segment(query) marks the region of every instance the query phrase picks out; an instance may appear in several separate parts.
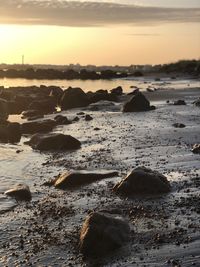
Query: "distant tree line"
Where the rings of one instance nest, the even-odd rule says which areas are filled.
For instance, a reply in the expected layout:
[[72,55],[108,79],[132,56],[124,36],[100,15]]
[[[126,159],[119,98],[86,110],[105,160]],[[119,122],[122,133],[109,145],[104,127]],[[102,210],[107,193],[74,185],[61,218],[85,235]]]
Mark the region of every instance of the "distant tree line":
[[167,64],[160,66],[159,70],[160,72],[171,73],[177,72],[186,74],[195,75],[200,75],[200,60],[183,60],[173,63]]

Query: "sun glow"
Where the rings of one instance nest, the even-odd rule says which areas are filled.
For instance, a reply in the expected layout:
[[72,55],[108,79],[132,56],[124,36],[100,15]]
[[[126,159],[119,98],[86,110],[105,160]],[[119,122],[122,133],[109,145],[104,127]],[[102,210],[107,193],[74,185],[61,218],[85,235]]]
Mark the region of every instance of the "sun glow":
[[74,27],[44,26],[0,25],[0,49],[1,53],[0,62],[9,63],[21,63],[22,55],[25,55],[25,63],[34,64],[63,64],[78,63],[83,64],[110,65],[149,64],[163,63],[185,58],[198,58],[200,54],[199,48],[200,44],[199,24],[175,24],[155,26],[135,26],[129,27],[125,26],[111,27]]

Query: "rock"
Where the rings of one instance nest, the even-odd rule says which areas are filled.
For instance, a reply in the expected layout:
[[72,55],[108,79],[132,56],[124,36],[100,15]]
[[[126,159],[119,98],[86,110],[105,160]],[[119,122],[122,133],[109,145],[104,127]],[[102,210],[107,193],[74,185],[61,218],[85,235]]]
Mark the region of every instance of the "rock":
[[56,99],[57,103],[61,98],[63,94],[63,90],[59,87],[55,86],[49,86],[50,91],[51,89],[49,96],[53,97]]
[[6,195],[14,198],[18,201],[30,201],[32,198],[30,190],[28,186],[24,184],[19,184],[9,190],[5,192]]
[[54,119],[58,125],[67,125],[73,123],[69,120],[68,119],[66,116],[58,115],[57,115]]
[[200,98],[194,102],[194,106],[195,105],[198,107],[200,107]]
[[114,94],[110,94],[106,91],[108,90],[101,90],[103,91],[92,92],[87,93],[90,104],[92,103],[96,103],[100,101],[112,101],[116,102],[117,100],[117,96]]
[[27,111],[23,111],[22,114],[22,119],[30,119],[35,117],[39,117],[43,116],[43,113],[41,111],[37,110],[25,110]]
[[79,246],[80,250],[85,256],[89,256],[93,257],[106,255],[114,250],[119,248],[124,245],[124,243],[128,242],[130,238],[130,228],[128,224],[124,221],[120,219],[111,217],[100,213],[94,212],[89,215],[86,219],[81,229]]
[[66,90],[65,90],[61,99],[60,104],[62,110],[66,110],[74,108],[89,106],[89,102],[87,96],[84,91],[80,88],[72,88],[70,87]]
[[6,100],[0,98],[0,122],[6,121],[8,117],[9,113],[8,115],[8,105]]
[[200,154],[200,144],[195,144],[192,149],[192,152],[195,154]]
[[176,128],[185,128],[186,126],[184,124],[180,123],[174,123],[172,126]]
[[66,188],[76,187],[87,184],[103,179],[113,177],[118,175],[118,173],[116,172],[95,173],[89,172],[84,172],[78,171],[80,172],[75,171],[71,172],[66,172],[60,175],[55,179],[53,183],[55,187],[62,189],[68,189]]
[[60,134],[54,133],[50,134],[36,134],[31,137],[30,141],[29,141],[25,143],[29,145],[34,149],[42,151],[55,150],[57,151],[60,150],[72,150],[80,148],[81,144],[80,141],[69,135]]
[[13,123],[7,122],[5,123],[0,125],[0,142],[7,143],[18,143],[20,141],[21,137],[21,131],[20,124],[18,123]]
[[45,114],[52,113],[56,111],[56,104],[57,104],[54,98],[55,97],[46,97],[45,99],[37,100],[30,103],[29,108],[31,110],[37,110],[41,112],[43,113],[41,114]]
[[122,179],[122,181],[116,184],[113,189],[116,192],[125,195],[147,194],[155,194],[166,193],[170,191],[170,185],[166,177],[158,172],[144,167],[138,167],[129,173],[126,177]]
[[139,92],[135,95],[134,95],[130,101],[126,103],[125,104],[123,108],[123,112],[137,112],[153,110],[156,108],[154,106],[150,106],[150,103],[146,98],[141,92]]
[[136,95],[141,91],[139,90],[141,89],[137,88],[135,89],[131,92],[126,95]]
[[56,122],[53,120],[48,119],[50,120],[46,120],[31,122],[26,122],[22,124],[21,125],[21,130],[22,134],[29,134],[42,133],[51,131],[56,125]]
[[174,102],[174,105],[186,105],[186,102],[183,100],[178,100]]
[[119,96],[123,94],[123,90],[121,86],[117,86],[119,87],[114,88],[111,90],[111,94],[113,94]]
[[85,120],[88,121],[90,121],[94,119],[88,114],[85,116]]

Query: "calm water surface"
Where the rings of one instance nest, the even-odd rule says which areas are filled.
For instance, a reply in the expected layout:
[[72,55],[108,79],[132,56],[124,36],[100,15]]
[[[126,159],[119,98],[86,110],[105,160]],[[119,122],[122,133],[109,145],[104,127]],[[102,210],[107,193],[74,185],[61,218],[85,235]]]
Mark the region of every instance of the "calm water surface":
[[58,86],[64,89],[70,87],[68,86],[75,87],[79,87],[86,91],[95,91],[99,89],[105,89],[109,90],[118,86],[122,86],[125,92],[129,92],[133,90],[132,86],[135,86],[143,90],[147,89],[148,87],[153,88],[171,88],[180,89],[190,87],[199,87],[200,83],[198,80],[182,79],[172,80],[169,78],[162,78],[161,81],[156,81],[152,78],[143,77],[141,78],[122,79],[104,80],[85,80],[87,81],[79,80],[38,80],[16,79],[9,79],[5,78],[0,80],[0,86],[8,87],[17,86],[33,86],[33,85],[37,86],[44,85],[48,86],[53,85]]

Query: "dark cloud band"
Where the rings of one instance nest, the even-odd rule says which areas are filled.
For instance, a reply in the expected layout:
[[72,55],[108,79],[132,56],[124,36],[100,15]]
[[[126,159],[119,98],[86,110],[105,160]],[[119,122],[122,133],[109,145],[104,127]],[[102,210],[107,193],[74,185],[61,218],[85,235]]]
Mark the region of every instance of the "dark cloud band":
[[96,26],[102,26],[120,24],[128,24],[149,25],[174,22],[181,22],[185,23],[190,22],[200,22],[200,8],[169,8],[147,7],[101,2],[88,2],[53,0],[28,0],[30,1],[22,0],[1,0],[0,5],[0,23],[19,24],[54,25],[87,27]]

